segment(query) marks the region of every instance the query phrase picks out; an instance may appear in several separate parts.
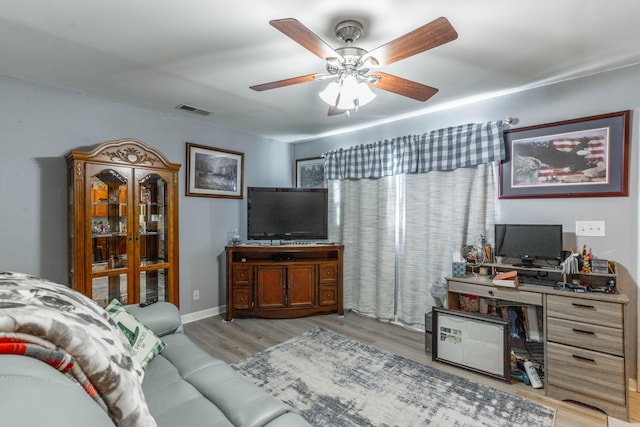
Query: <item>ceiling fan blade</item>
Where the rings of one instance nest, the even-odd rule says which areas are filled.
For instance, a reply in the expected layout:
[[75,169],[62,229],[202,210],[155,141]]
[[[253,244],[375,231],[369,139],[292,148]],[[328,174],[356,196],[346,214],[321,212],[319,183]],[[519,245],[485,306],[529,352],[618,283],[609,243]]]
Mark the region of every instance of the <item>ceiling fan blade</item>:
[[329,57],[335,57],[342,58],[335,51],[314,33],[297,20],[293,18],[286,18],[270,21],[271,25],[296,42],[323,60]]
[[433,21],[422,26],[367,53],[364,57],[372,57],[376,59],[380,66],[390,64],[444,44],[454,40],[458,37],[458,34],[446,18],[440,17]]
[[437,88],[432,87],[416,82],[382,72],[375,72],[370,74],[370,76],[376,76],[380,78],[375,84],[370,84],[372,87],[384,90],[415,99],[424,102],[433,96],[438,92]]
[[302,76],[271,82],[252,86],[250,88],[257,91],[261,91],[283,87],[291,85],[309,82],[315,80],[314,76],[316,75],[315,73]]

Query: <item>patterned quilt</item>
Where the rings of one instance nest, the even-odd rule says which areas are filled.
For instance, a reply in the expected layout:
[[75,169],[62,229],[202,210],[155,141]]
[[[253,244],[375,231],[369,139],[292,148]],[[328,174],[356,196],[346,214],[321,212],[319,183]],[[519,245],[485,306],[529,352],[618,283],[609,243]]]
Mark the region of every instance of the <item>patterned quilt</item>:
[[143,371],[131,356],[129,344],[106,312],[91,300],[65,286],[20,273],[0,272],[0,354],[18,354],[37,358],[49,364],[78,383],[106,411],[117,426],[134,427],[157,426],[150,414],[141,387]]

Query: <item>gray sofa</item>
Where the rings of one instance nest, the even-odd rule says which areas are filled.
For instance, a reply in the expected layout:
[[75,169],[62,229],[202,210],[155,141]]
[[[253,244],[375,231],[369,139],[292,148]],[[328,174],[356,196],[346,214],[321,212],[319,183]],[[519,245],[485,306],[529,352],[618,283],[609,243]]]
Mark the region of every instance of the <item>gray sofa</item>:
[[[158,426],[177,427],[260,426],[277,427],[310,426],[307,422],[290,408],[244,378],[223,362],[212,357],[194,344],[182,331],[181,319],[177,308],[169,303],[161,302],[142,308],[134,304],[125,308],[166,342],[166,348],[151,361],[145,372],[142,389],[150,411]],[[107,413],[94,402],[84,390],[54,368],[34,358],[18,355],[1,354],[0,359],[0,423],[4,426],[36,426],[97,427],[114,425]]]

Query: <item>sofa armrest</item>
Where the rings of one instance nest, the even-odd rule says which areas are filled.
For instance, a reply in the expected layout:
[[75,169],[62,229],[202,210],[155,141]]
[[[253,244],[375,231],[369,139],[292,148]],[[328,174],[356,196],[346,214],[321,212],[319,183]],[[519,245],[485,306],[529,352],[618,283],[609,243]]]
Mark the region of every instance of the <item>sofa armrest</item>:
[[90,427],[115,427],[106,412],[77,384],[51,366],[35,358],[19,355],[0,355],[0,424],[6,426],[36,427],[41,426]]
[[167,302],[158,302],[145,307],[134,304],[125,306],[126,311],[135,317],[157,335],[162,336],[174,333],[183,333],[182,323],[179,311],[175,305]]

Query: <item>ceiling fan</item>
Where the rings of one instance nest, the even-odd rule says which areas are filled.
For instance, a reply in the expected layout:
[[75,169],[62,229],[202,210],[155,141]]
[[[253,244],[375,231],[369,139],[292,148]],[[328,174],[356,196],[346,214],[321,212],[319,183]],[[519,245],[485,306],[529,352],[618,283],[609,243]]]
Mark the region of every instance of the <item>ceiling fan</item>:
[[250,88],[257,91],[261,91],[314,81],[327,80],[331,81],[325,90],[320,93],[320,97],[329,105],[329,116],[352,111],[371,101],[376,96],[368,87],[374,87],[424,102],[437,93],[438,89],[413,81],[375,70],[381,66],[388,65],[454,40],[459,36],[446,18],[440,17],[369,52],[352,44],[363,35],[363,25],[355,20],[348,20],[338,23],[335,28],[336,37],[347,45],[334,49],[296,19],[288,18],[269,21],[271,25],[326,62],[326,73],[315,73],[252,86]]

